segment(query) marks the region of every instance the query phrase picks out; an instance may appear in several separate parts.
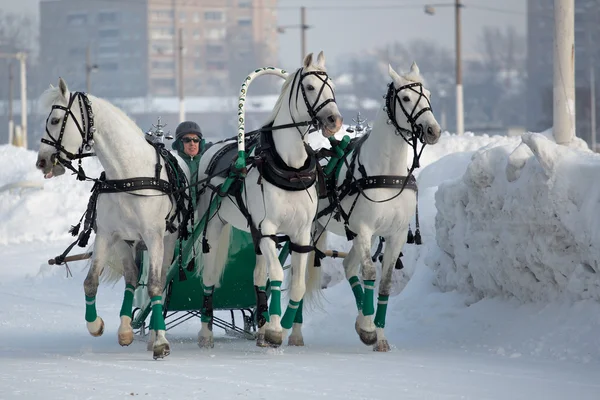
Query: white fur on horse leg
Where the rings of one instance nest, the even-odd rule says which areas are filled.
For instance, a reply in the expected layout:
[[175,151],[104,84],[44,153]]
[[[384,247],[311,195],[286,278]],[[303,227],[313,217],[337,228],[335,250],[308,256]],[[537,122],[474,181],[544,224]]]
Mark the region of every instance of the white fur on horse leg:
[[390,351],[390,347],[384,333],[384,328],[376,328],[377,337],[377,341],[373,348],[374,351],[382,352],[386,352]]
[[124,315],[120,317],[121,323],[118,330],[118,341],[121,346],[126,346],[130,345],[133,341],[134,337],[134,333],[131,324],[131,317]]
[[154,330],[150,330],[149,332],[147,344],[147,351],[153,351],[154,342],[156,339],[156,331]]
[[301,328],[302,324],[298,323],[294,323],[292,329],[292,331],[288,339],[288,345],[291,346],[304,346],[304,342],[303,337],[301,330]]
[[101,317],[98,316],[93,322],[86,322],[86,325],[89,332],[92,336],[97,337],[101,336],[103,334],[104,330],[104,322]]
[[159,358],[164,358],[170,354],[170,345],[166,338],[165,334],[165,330],[157,330],[156,333],[156,339],[153,345],[153,357],[155,360]]
[[210,323],[202,322],[201,328],[198,334],[198,346],[201,348],[214,348],[214,338],[212,330],[210,328]]

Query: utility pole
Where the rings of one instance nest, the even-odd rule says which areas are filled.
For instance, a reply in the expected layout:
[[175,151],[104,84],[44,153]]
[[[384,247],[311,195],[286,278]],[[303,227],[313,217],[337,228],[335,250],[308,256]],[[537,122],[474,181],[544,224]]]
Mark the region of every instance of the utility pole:
[[12,60],[9,63],[9,91],[8,98],[9,96],[8,103],[8,142],[11,146],[13,143],[14,126],[13,115],[13,83],[14,77],[13,79]]
[[178,64],[179,100],[179,122],[185,121],[185,115],[184,92],[184,86],[183,63],[183,32],[182,28],[179,28]]
[[308,29],[308,25],[306,25],[306,10],[304,6],[302,6],[300,12],[301,10],[301,20],[300,24],[301,34],[301,66],[302,64],[306,55],[306,30]]
[[21,134],[22,140],[21,144],[26,150],[28,145],[27,140],[27,99],[26,76],[26,53],[20,52],[16,55],[20,62],[20,69],[21,91]]
[[86,93],[91,93],[91,72],[95,72],[99,69],[97,64],[91,64],[91,49],[89,43],[86,49],[86,60],[85,64],[86,76]]
[[461,51],[461,8],[466,7],[459,0],[455,0],[454,4],[450,3],[424,5],[424,12],[429,15],[434,15],[436,7],[455,7],[455,56],[456,88],[456,135],[464,135],[464,112],[463,97],[462,74]]
[[464,116],[463,95],[462,76],[461,53],[461,9],[463,6],[459,0],[455,0],[455,18],[456,62],[456,135],[463,135],[464,131]]
[[574,43],[574,0],[554,0],[554,50],[553,55],[554,59],[553,66],[553,134],[557,144],[568,144],[575,136],[575,91],[574,66],[575,62]]

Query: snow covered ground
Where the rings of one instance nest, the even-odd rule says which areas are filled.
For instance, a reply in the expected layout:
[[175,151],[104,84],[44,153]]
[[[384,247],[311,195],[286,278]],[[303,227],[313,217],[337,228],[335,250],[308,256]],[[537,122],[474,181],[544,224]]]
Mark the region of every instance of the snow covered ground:
[[[541,141],[544,164],[524,148],[512,155],[522,139],[466,135],[461,137],[445,134],[437,145],[426,148],[419,173],[419,212],[424,245],[406,245],[403,259],[405,270],[396,272],[395,295],[390,299],[386,330],[393,351],[380,354],[361,344],[354,331],[355,306],[349,285],[342,280],[340,260],[326,260],[324,267],[332,276],[323,309],[304,312],[305,348],[258,349],[251,340],[231,338],[218,331],[214,350],[200,350],[196,344],[197,322],[189,322],[168,332],[173,352],[163,361],[153,361],[141,340],[124,349],[117,344],[116,335],[123,284],[99,287],[98,310],[107,325],[104,336],[93,339],[85,329],[83,284],[86,262],[70,263],[73,277],[66,277],[65,268],[48,266],[46,260],[61,253],[73,238],[66,232],[83,214],[91,186],[68,175],[45,182],[34,168],[36,152],[0,145],[0,319],[0,399],[119,399],[135,397],[169,399],[218,399],[283,397],[293,399],[599,399],[600,387],[600,309],[598,283],[597,209],[600,186],[594,180],[599,157],[583,150],[559,148]],[[3,190],[3,186],[23,180],[37,181],[44,187]],[[329,246],[342,250],[349,248],[342,238],[332,237]],[[90,175],[99,175],[100,167],[92,160],[85,160]],[[507,179],[507,165],[513,166],[511,180]],[[534,277],[523,272],[529,266]]]

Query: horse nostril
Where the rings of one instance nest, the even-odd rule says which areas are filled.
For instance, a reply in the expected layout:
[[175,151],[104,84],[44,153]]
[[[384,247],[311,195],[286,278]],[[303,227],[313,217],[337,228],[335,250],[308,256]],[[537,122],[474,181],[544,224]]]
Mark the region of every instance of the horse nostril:
[[332,115],[329,115],[327,118],[328,122],[332,123],[332,124],[336,122],[336,118]]
[[433,130],[430,125],[427,130],[427,132],[429,135],[433,135]]
[[46,165],[46,160],[42,159],[37,162],[37,167],[40,169],[44,168]]

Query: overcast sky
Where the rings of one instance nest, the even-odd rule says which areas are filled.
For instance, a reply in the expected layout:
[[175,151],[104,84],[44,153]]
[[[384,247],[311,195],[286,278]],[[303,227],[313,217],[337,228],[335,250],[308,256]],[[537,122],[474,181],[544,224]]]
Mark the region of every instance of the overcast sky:
[[[300,6],[306,6],[307,24],[313,27],[307,31],[307,51],[316,53],[323,49],[327,59],[333,61],[343,59],[344,54],[359,53],[367,49],[398,41],[402,42],[422,38],[435,41],[454,50],[454,7],[437,7],[435,16],[425,14],[422,7],[428,3],[454,3],[450,0],[278,0],[278,19],[280,25],[298,25],[300,21]],[[467,56],[477,50],[477,41],[484,26],[496,26],[504,28],[512,25],[520,33],[524,34],[526,30],[526,0],[463,0],[464,7],[462,13],[463,54]],[[290,69],[298,67],[300,63],[300,29],[290,29],[285,33],[280,35],[280,67]],[[39,0],[0,0],[0,10],[12,12],[25,12],[37,15],[39,11]],[[394,66],[404,70],[409,66]],[[195,0],[209,2],[212,0]]]

